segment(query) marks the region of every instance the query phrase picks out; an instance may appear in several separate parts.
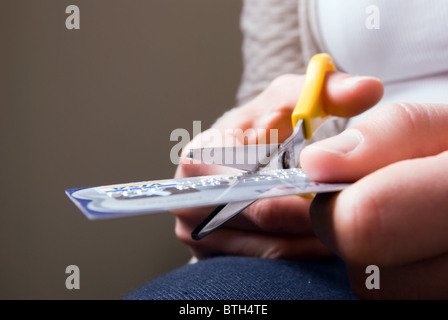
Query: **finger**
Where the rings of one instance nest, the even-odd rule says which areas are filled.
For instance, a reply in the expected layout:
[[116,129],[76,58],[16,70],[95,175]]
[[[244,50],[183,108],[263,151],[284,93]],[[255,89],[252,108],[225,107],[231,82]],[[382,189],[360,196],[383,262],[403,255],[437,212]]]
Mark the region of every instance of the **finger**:
[[333,254],[315,237],[311,236],[304,237],[300,236],[281,236],[249,231],[225,228],[218,229],[200,241],[192,240],[189,231],[184,229],[185,225],[180,223],[176,223],[176,234],[179,239],[189,246],[196,257],[200,259],[221,255],[230,255],[247,256],[276,259],[297,259],[327,257]]
[[337,194],[317,195],[310,208],[312,223],[317,236],[328,246],[345,260],[353,264],[378,264],[386,266],[392,266],[409,263],[439,255],[448,250],[448,217],[447,213],[448,203],[448,150],[438,155],[394,163],[367,176]]
[[[241,213],[231,219],[221,226],[221,228],[229,228],[257,232],[263,232],[273,234],[292,235],[309,236],[314,235],[309,217],[309,207],[311,200],[296,196],[281,197],[266,199],[259,199]],[[191,233],[214,209],[214,207],[209,207],[205,208],[201,208],[177,210],[173,211],[176,216],[184,225],[186,230]]]
[[448,120],[448,105],[426,104],[403,104],[384,105],[375,110],[361,122],[337,136],[316,142],[303,150],[301,156],[301,164],[305,172],[314,180],[330,182],[354,181],[377,169],[397,161],[434,155],[448,148],[448,131],[446,127]]
[[[244,125],[238,121],[236,112],[233,123],[239,127],[244,129],[249,127],[256,128],[283,128],[291,130],[291,112],[295,107],[300,96],[304,82],[306,76],[292,75],[284,75],[277,78],[270,84],[268,88],[247,105],[247,118],[252,120]],[[343,117],[351,117],[361,113],[373,106],[381,99],[384,89],[380,80],[372,77],[359,77],[336,71],[331,71],[326,74],[322,95],[323,107],[328,114]]]
[[[244,136],[248,143],[257,143],[259,136],[257,130],[279,129],[278,138],[282,142],[291,132],[291,112],[295,107],[300,96],[305,79],[303,75],[286,74],[276,78],[263,92],[245,105],[232,109],[224,114],[212,127],[225,136],[238,136],[240,131],[254,130]],[[327,72],[323,88],[323,106],[327,113],[338,116],[351,117],[360,114],[377,103],[383,95],[383,85],[377,78],[367,77],[358,77],[335,71]],[[200,145],[210,145],[218,141],[218,145],[225,145],[217,138],[211,137],[211,132],[206,132],[205,136],[199,137],[193,145],[197,146],[200,140]],[[238,143],[245,144],[244,140]]]
[[324,84],[323,101],[324,109],[328,114],[341,117],[352,117],[360,114],[378,103],[383,95],[384,91],[383,85],[379,79],[373,77],[359,76],[354,76],[344,73],[332,71],[328,73]]
[[436,300],[448,298],[448,272],[448,254],[446,253],[431,259],[420,261],[407,265],[395,267],[386,267],[378,266],[378,289],[368,289],[366,286],[366,280],[369,275],[366,271],[367,266],[356,266],[348,265],[347,267],[352,288],[355,294],[362,299],[427,299]]
[[[210,146],[217,146],[280,142],[287,138],[292,132],[291,119],[291,114],[300,96],[305,76],[297,75],[283,75],[272,82],[267,89],[246,105],[230,110],[208,130],[195,137],[183,150],[179,167],[176,173],[176,177],[207,175],[223,173],[226,169],[215,166],[204,166],[195,163],[190,159],[186,158],[187,151],[192,148],[200,148]],[[373,106],[382,97],[383,89],[381,82],[377,78],[363,77],[356,77],[340,72],[329,72],[326,76],[323,95],[324,107],[328,113],[339,116],[354,116]]]
[[250,206],[243,212],[242,217],[249,221],[245,225],[241,224],[237,221],[231,226],[237,229],[241,225],[245,228],[251,228],[249,230],[267,232],[273,234],[294,235],[309,236],[314,234],[311,225],[309,214],[309,207],[312,199],[307,199],[295,195],[282,197],[265,199],[258,200]]

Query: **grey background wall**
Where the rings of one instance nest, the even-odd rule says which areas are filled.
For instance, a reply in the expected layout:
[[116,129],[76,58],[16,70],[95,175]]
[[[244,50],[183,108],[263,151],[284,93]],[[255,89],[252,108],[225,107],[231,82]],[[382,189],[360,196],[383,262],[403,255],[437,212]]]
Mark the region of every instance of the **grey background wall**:
[[[178,127],[192,131],[193,120],[200,120],[204,129],[226,110],[232,107],[241,72],[239,16],[241,7],[240,0],[94,0],[22,0],[1,0],[0,5],[0,127],[1,131],[0,224],[0,299],[118,299],[148,281],[187,262],[190,256],[187,248],[174,237],[174,217],[166,213],[92,222],[86,219],[64,194],[64,189],[172,177],[176,166],[170,162],[170,151],[176,142],[170,141],[170,132]],[[65,286],[65,268],[72,263],[80,268],[80,290],[67,290]],[[80,30],[67,30],[65,8],[72,3],[80,7]]]

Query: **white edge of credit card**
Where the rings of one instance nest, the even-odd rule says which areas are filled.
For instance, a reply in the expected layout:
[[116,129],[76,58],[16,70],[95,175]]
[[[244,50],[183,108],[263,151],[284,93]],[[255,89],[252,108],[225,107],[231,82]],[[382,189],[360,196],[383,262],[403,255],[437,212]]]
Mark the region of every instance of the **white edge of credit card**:
[[66,194],[88,219],[95,220],[164,212],[177,209],[214,206],[234,201],[251,200],[292,195],[298,195],[340,191],[350,184],[344,183],[321,183],[313,181],[299,168],[258,172],[251,174],[244,173],[229,175],[217,175],[187,178],[158,180],[135,182],[94,187],[75,188],[65,190]]

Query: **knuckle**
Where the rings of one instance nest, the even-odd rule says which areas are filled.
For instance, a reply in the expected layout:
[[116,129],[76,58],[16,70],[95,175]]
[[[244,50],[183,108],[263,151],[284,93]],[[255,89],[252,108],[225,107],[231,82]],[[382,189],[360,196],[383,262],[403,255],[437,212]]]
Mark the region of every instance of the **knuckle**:
[[423,119],[419,119],[422,117],[424,111],[417,104],[405,103],[393,103],[385,106],[388,110],[387,114],[391,114],[402,120],[406,121],[406,123],[411,125],[411,128],[415,128],[419,123]]
[[290,116],[291,112],[298,100],[300,93],[296,88],[301,88],[301,83],[302,81],[301,76],[292,74],[285,74],[275,78],[262,93],[259,100],[264,112],[260,113],[255,122],[257,127],[264,128],[278,128],[290,123]]
[[275,211],[277,207],[272,199],[263,199],[255,202],[247,209],[246,214],[249,218],[256,226],[262,230],[267,231],[272,231],[278,229],[278,227],[282,225],[282,220],[275,216]]
[[270,83],[268,87],[268,90],[275,90],[273,91],[282,90],[286,86],[290,86],[291,83],[296,83],[298,79],[300,76],[299,75],[291,74],[282,74],[273,79]]
[[438,112],[439,108],[437,108],[433,105],[429,104],[411,103],[402,102],[398,103],[390,103],[382,106],[382,111],[385,116],[388,117],[392,116],[392,118],[397,119],[402,123],[410,130],[419,130],[431,127],[431,122],[433,118],[432,114]]
[[271,108],[275,111],[284,111],[288,110],[290,113],[292,105],[295,105],[300,94],[297,89],[302,87],[303,76],[292,74],[285,74],[275,78],[268,86],[264,92],[264,95],[267,101],[271,101]]

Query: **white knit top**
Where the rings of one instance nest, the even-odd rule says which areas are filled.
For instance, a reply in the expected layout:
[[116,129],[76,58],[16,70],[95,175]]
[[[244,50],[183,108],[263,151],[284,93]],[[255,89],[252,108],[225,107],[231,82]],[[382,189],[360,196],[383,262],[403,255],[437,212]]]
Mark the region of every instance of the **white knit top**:
[[[244,69],[237,97],[239,105],[246,102],[264,89],[276,76],[286,73],[304,73],[307,62],[312,55],[318,52],[329,52],[333,57],[339,70],[358,75],[375,76],[381,79],[385,85],[385,94],[380,104],[395,101],[448,103],[448,1],[444,0],[262,0],[244,0],[241,18],[241,29],[243,33],[243,49]],[[366,28],[366,20],[371,16],[372,11],[365,12],[369,6],[375,6],[379,11],[379,29]],[[357,121],[357,117],[350,122]]]
[[[385,94],[380,104],[391,102],[421,102],[448,103],[448,1],[442,0],[319,0],[315,2],[318,26],[324,51],[329,52],[333,57],[339,69],[349,73],[373,76],[380,78],[385,85]],[[372,18],[377,18],[376,29],[365,21]]]

